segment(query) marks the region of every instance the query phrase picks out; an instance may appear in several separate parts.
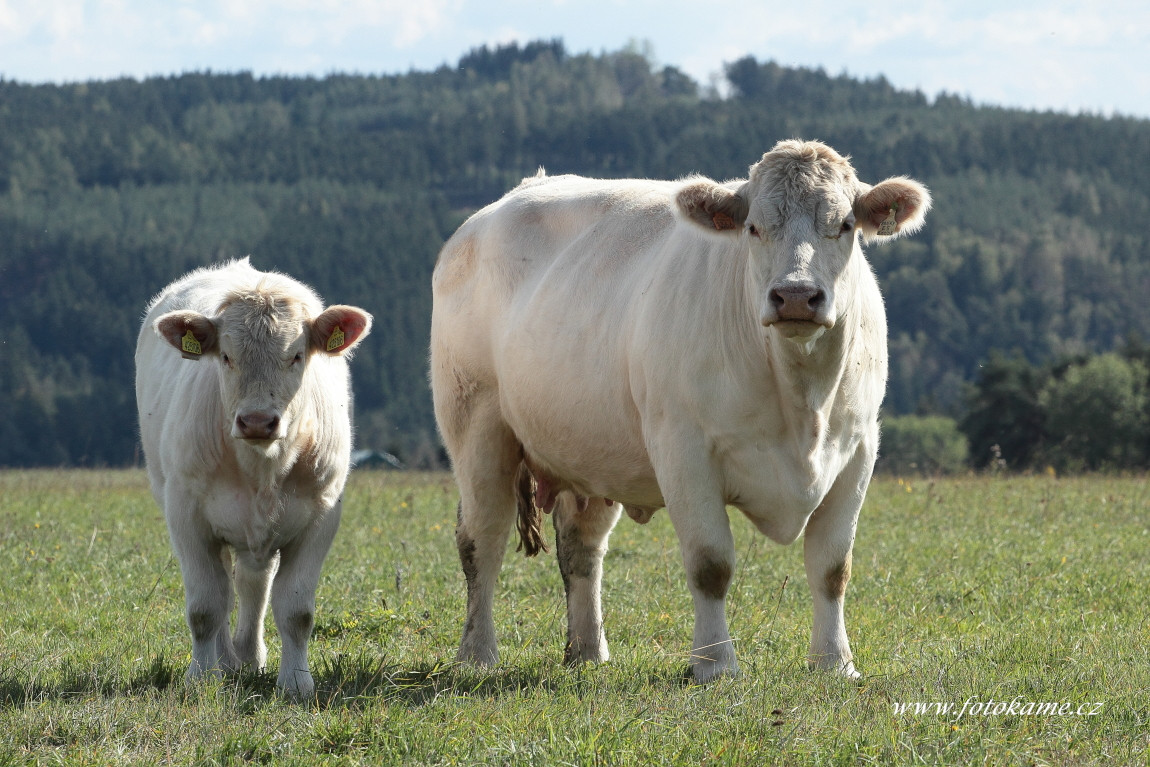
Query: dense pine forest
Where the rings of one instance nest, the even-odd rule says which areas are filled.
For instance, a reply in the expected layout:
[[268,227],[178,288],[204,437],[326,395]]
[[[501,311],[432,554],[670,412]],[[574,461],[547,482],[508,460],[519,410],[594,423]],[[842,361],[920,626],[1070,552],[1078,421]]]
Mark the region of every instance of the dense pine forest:
[[359,446],[394,452],[410,465],[427,466],[441,460],[426,379],[431,271],[440,245],[465,217],[543,166],[551,173],[672,178],[696,172],[716,178],[738,177],[780,138],[820,138],[850,156],[864,181],[907,173],[931,186],[936,206],[917,237],[868,250],[888,303],[892,363],[886,408],[891,447],[963,439],[962,449],[937,465],[1086,468],[1146,466],[1150,458],[1150,355],[1143,341],[1150,335],[1150,120],[983,108],[959,97],[897,90],[882,78],[866,81],[746,58],[726,64],[724,95],[635,49],[595,55],[569,53],[560,40],[471,50],[453,67],[393,76],[266,77],[205,72],[163,78],[35,86],[0,79],[0,466],[125,465],[138,461],[132,358],[144,306],[155,292],[190,268],[248,254],[257,267],[285,271],[316,287],[326,301],[357,304],[375,315],[375,329],[353,362]]

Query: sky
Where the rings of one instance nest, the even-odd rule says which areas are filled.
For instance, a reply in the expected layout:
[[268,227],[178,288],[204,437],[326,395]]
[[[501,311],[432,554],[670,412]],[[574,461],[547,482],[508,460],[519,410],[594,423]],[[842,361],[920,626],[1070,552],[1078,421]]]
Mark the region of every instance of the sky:
[[250,72],[256,75],[396,74],[454,64],[471,48],[562,37],[569,53],[603,53],[638,44],[660,66],[677,66],[702,85],[722,85],[722,64],[747,56],[867,79],[882,75],[898,89],[919,90],[932,98],[942,92],[964,97],[979,105],[1150,118],[1150,4],[1142,0],[998,0],[923,0],[917,3],[853,3],[842,0],[759,2],[675,0],[0,0],[0,78],[25,83],[62,83],[200,72]]

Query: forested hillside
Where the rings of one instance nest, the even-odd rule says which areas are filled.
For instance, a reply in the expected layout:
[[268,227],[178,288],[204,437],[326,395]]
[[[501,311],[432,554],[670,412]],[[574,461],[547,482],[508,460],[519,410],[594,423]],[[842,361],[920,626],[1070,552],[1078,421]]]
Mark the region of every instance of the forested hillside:
[[267,78],[206,72],[163,78],[38,87],[0,80],[0,465],[117,465],[137,461],[132,359],[141,313],[150,296],[189,268],[249,253],[258,268],[284,270],[315,286],[327,302],[354,303],[375,314],[375,330],[353,362],[360,445],[397,452],[411,464],[426,464],[439,454],[425,376],[432,267],[440,244],[467,215],[538,169],[603,176],[739,176],[781,137],[821,138],[851,157],[864,180],[909,174],[931,186],[936,207],[916,238],[868,249],[886,295],[893,355],[887,412],[964,415],[970,401],[966,388],[995,348],[1036,365],[1121,347],[1129,337],[1150,338],[1150,233],[1150,121],[979,108],[960,98],[897,91],[882,79],[863,81],[746,58],[727,65],[731,94],[725,98],[634,50],[575,56],[553,41],[471,51],[453,68],[383,77]]

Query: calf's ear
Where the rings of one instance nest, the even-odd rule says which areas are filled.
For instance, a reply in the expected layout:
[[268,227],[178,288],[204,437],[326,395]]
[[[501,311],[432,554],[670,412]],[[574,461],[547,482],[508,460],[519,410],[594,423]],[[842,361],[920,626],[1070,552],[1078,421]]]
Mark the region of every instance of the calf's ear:
[[180,352],[185,359],[197,360],[208,354],[216,353],[218,349],[218,332],[214,323],[208,318],[196,312],[184,310],[166,313],[155,320],[153,328],[164,340]]
[[328,308],[311,322],[309,343],[313,350],[334,355],[347,354],[364,338],[369,334],[372,323],[372,316],[360,308],[344,305],[335,305]]
[[746,199],[738,192],[729,189],[708,179],[703,179],[690,182],[679,191],[676,197],[676,203],[680,211],[693,223],[707,230],[714,232],[741,234],[749,209]]
[[905,234],[912,234],[921,227],[932,202],[929,190],[920,183],[912,179],[902,176],[889,178],[872,187],[863,187],[864,191],[855,199],[854,211],[858,225],[868,239],[878,236],[893,238]]

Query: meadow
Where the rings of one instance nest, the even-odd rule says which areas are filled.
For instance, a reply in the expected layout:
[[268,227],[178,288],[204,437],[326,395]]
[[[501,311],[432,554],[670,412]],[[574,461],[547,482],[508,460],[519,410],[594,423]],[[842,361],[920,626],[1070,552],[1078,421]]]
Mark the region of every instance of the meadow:
[[772,545],[732,510],[739,562],[727,610],[743,674],[702,687],[685,678],[693,615],[673,531],[663,511],[642,528],[624,517],[613,535],[605,566],[604,608],[612,661],[570,669],[561,665],[565,628],[563,589],[553,553],[529,560],[509,549],[495,608],[502,662],[489,671],[453,663],[463,617],[464,584],[452,538],[457,495],[449,475],[357,471],[349,481],[343,524],[319,582],[317,627],[310,652],[318,693],[308,705],[292,704],[273,692],[280,647],[269,615],[269,671],[187,685],[182,678],[191,655],[179,571],[142,471],[0,471],[0,764],[440,764],[444,765],[887,764],[1150,764],[1150,485],[1144,477],[973,476],[947,479],[875,479],[860,522],[845,614],[861,682],[853,683],[804,666],[811,619],[801,548]]

